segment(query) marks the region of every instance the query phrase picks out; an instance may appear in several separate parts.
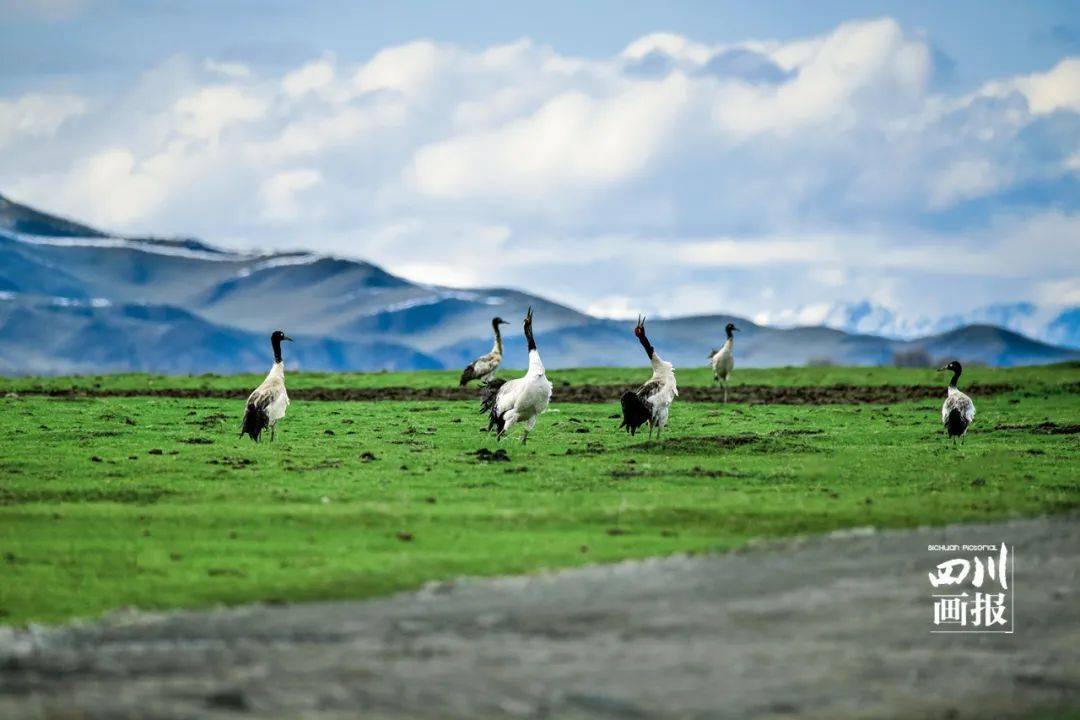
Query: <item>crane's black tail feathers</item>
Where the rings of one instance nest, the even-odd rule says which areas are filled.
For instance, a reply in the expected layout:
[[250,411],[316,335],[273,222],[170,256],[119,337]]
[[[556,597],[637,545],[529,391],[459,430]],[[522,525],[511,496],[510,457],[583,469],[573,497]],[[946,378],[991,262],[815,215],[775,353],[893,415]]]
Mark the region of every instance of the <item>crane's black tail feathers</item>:
[[630,390],[622,394],[621,401],[623,420],[620,429],[624,428],[632,435],[636,434],[638,428],[649,421],[651,417],[651,412],[648,406],[640,396]]
[[241,437],[247,433],[254,442],[259,442],[262,431],[268,427],[269,423],[269,417],[266,411],[257,407],[253,402],[247,406],[240,435]]
[[503,417],[496,411],[497,397],[498,393],[507,380],[499,378],[485,383],[481,386],[481,412],[489,415],[489,422],[488,431],[495,427],[500,435],[503,431]]
[[949,414],[946,423],[947,432],[950,438],[954,437],[963,436],[969,424],[960,411],[956,409],[952,409]]

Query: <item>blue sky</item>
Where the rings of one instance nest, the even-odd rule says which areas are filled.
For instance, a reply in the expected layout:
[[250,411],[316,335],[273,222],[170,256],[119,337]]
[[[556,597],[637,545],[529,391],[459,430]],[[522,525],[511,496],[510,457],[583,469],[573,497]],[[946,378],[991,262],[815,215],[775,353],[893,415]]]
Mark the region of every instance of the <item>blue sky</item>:
[[1027,2],[888,2],[827,0],[819,2],[621,2],[617,1],[516,3],[496,2],[298,2],[277,0],[158,2],[27,1],[5,0],[0,3],[8,12],[2,55],[7,70],[0,78],[4,92],[41,87],[42,82],[107,87],[174,53],[233,58],[266,69],[280,69],[330,50],[343,60],[361,60],[388,46],[424,37],[478,48],[528,37],[572,55],[598,58],[616,53],[634,39],[655,31],[670,31],[711,43],[729,43],[754,38],[790,39],[822,33],[849,19],[888,16],[925,35],[954,64],[947,82],[966,86],[994,77],[1046,69],[1064,54],[1080,52],[1080,3],[1031,0]]
[[1080,4],[1044,2],[495,3],[95,2],[91,0],[0,0],[0,193],[122,232],[194,234],[233,247],[302,247],[373,260],[413,279],[460,285],[513,285],[607,315],[732,311],[770,322],[820,321],[834,304],[867,300],[908,316],[938,316],[998,302],[1080,303],[1080,23]]

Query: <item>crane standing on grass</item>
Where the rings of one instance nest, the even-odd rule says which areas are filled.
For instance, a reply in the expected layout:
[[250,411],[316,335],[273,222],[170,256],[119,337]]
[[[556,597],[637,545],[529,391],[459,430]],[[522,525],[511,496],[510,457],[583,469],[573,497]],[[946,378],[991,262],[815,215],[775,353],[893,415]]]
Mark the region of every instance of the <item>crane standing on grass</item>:
[[532,328],[533,313],[530,306],[524,321],[524,332],[528,347],[529,366],[525,376],[511,380],[496,379],[483,386],[481,397],[481,410],[489,415],[488,430],[495,429],[499,440],[516,424],[523,423],[522,444],[526,443],[528,435],[535,425],[538,416],[547,410],[552,392],[552,384],[547,378],[534,338]]
[[633,436],[639,427],[647,422],[649,424],[650,440],[655,427],[658,438],[661,430],[667,423],[670,405],[678,393],[672,364],[661,359],[647,338],[644,325],[644,318],[639,316],[634,332],[650,360],[653,371],[651,379],[635,391],[627,391],[621,398],[623,421],[619,428],[625,428]]
[[503,354],[503,346],[499,324],[510,324],[500,317],[496,317],[491,320],[494,333],[494,343],[491,351],[475,360],[463,370],[460,380],[460,386],[464,388],[471,380],[477,379],[484,383],[492,380],[502,360]]
[[960,363],[954,360],[938,370],[941,371],[953,371],[953,376],[947,391],[947,396],[942,408],[942,422],[948,437],[954,440],[958,438],[963,439],[969,426],[973,422],[975,415],[975,407],[970,397],[957,389],[957,384],[962,372],[962,367]]
[[281,341],[293,341],[280,330],[275,330],[271,336],[271,343],[274,354],[274,362],[266,378],[251,394],[248,398],[240,436],[246,434],[257,443],[263,430],[269,428],[273,442],[277,422],[284,417],[289,401],[284,382],[284,369],[281,351]]
[[733,345],[733,331],[740,331],[734,324],[729,322],[725,328],[727,339],[721,348],[713,350],[709,356],[709,362],[713,369],[714,381],[723,382],[723,399],[726,404],[728,397],[728,381],[734,366]]

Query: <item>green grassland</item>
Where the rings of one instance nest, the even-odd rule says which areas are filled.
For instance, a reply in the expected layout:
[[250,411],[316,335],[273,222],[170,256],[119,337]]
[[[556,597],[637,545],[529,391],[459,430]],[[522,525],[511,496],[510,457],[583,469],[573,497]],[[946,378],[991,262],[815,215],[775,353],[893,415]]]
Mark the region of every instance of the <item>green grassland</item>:
[[[167,389],[250,390],[266,376],[263,372],[224,376],[211,374],[175,376],[140,373],[77,376],[0,378],[0,392],[54,391],[81,390],[89,391]],[[934,370],[879,367],[796,367],[761,369],[737,369],[731,385],[814,386],[844,384],[868,386],[893,385],[944,385],[948,376]],[[460,374],[459,370],[435,371],[348,373],[287,371],[289,387],[294,389],[317,388],[445,387],[456,386]],[[1010,368],[971,367],[965,370],[963,385],[972,382],[987,384],[1006,383],[1036,387],[1080,382],[1080,361],[1049,366]],[[549,371],[548,376],[556,386],[563,384],[629,385],[642,382],[648,372],[640,368],[583,368]],[[713,384],[711,369],[704,367],[677,369],[679,384],[687,386]],[[520,375],[520,371],[505,368],[499,375],[510,378]]]
[[[675,401],[668,430],[659,442],[620,433],[617,404],[552,404],[525,447],[513,440],[495,444],[473,402],[294,402],[273,443],[237,438],[242,401],[156,397],[39,397],[27,393],[35,387],[197,387],[251,388],[256,376],[173,378],[144,376],[0,380],[7,397],[0,418],[0,623],[57,622],[125,606],[158,609],[227,603],[366,597],[457,576],[518,573],[676,552],[730,549],[750,541],[861,526],[900,527],[1062,511],[1080,504],[1079,366],[967,371],[964,380],[1014,384],[1016,391],[975,399],[979,414],[964,445],[955,447],[941,435],[939,399],[883,405],[725,405]],[[739,372],[741,383],[943,384],[943,375],[920,370],[814,368]],[[421,385],[454,382],[453,373],[336,375],[290,374],[289,386],[332,387],[351,382]],[[554,381],[627,383],[642,380],[642,369],[551,372]],[[684,385],[707,382],[707,371],[689,370],[678,375]],[[509,459],[477,457],[501,446]]]

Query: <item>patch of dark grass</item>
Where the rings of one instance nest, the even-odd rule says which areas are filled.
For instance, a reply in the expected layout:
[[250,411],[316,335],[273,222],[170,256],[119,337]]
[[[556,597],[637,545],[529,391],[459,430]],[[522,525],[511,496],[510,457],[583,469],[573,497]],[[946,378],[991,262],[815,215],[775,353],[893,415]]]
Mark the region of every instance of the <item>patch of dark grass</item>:
[[230,419],[229,416],[222,413],[211,413],[191,423],[197,425],[205,429],[209,429],[214,428],[221,423]]
[[1029,432],[1038,434],[1057,435],[1067,435],[1080,434],[1080,424],[1059,424],[1049,421],[1036,424],[999,424],[994,427],[994,430],[1003,430],[1008,431],[1013,430]]
[[217,465],[223,465],[232,469],[240,469],[255,464],[256,460],[249,458],[234,456],[225,456],[219,459],[212,459],[207,461],[208,464]]
[[327,459],[308,465],[301,465],[295,464],[290,459],[286,458],[282,462],[283,469],[290,472],[307,472],[334,469],[342,467],[342,461],[335,459]]
[[643,442],[632,446],[631,449],[647,451],[657,451],[666,454],[694,455],[707,454],[718,449],[727,450],[763,442],[764,438],[755,434],[734,435],[702,436],[677,436]]
[[476,450],[473,454],[478,462],[484,463],[489,462],[510,462],[510,458],[507,452],[504,448],[498,448],[493,451],[486,448],[481,448]]
[[161,488],[76,489],[14,489],[0,488],[0,505],[16,505],[40,503],[83,503],[106,502],[125,504],[147,505],[157,503],[161,499],[178,494],[173,491]]

